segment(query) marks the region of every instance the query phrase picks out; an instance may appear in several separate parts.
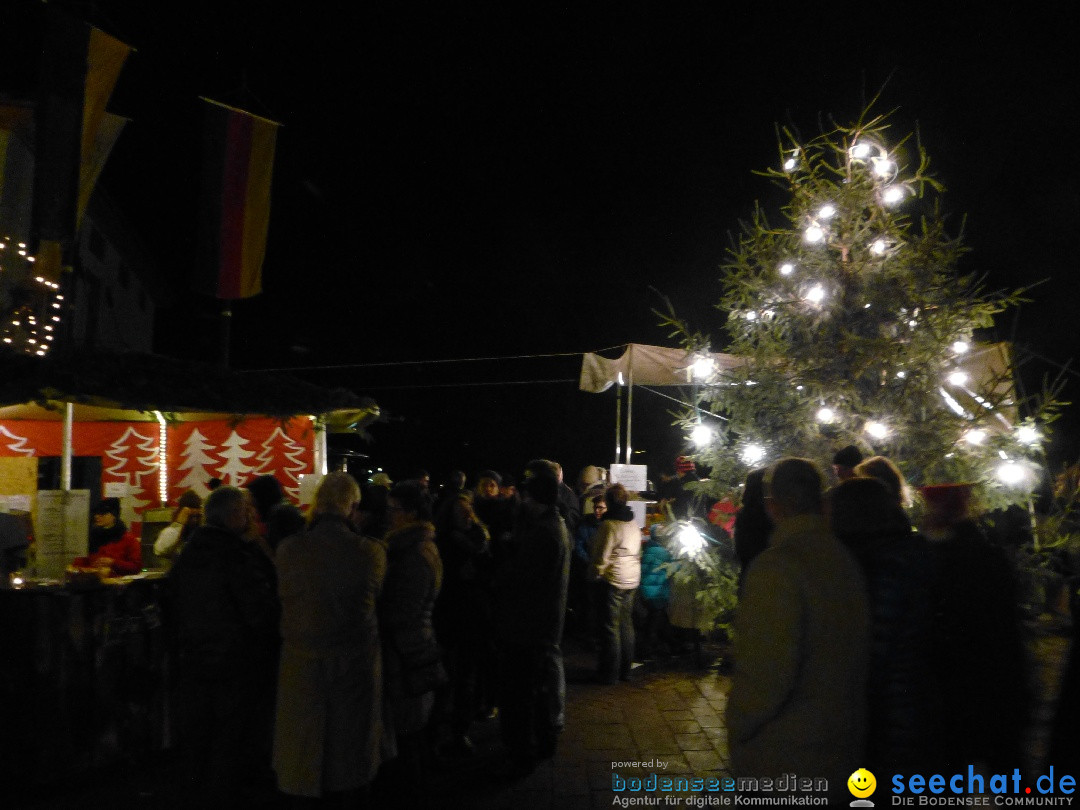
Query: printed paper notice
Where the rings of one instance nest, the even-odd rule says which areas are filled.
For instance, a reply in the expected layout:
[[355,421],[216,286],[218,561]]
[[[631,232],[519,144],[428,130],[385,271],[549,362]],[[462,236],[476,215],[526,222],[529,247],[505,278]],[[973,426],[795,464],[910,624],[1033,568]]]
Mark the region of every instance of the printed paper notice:
[[35,531],[38,574],[42,576],[59,577],[72,559],[87,554],[88,539],[90,490],[43,490],[38,492]]
[[612,484],[621,483],[629,492],[642,492],[648,490],[647,471],[647,465],[613,464],[610,467],[610,480]]

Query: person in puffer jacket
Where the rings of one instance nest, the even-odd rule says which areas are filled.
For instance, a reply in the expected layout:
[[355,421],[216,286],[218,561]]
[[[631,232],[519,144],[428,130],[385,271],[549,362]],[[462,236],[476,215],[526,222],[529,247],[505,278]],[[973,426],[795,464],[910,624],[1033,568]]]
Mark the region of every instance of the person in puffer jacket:
[[638,657],[643,660],[654,655],[658,641],[662,641],[671,649],[675,645],[667,615],[667,607],[670,601],[671,592],[670,581],[671,572],[663,566],[672,560],[671,554],[658,535],[655,524],[643,545],[641,559],[641,581],[639,591],[639,604],[640,620],[636,635]]

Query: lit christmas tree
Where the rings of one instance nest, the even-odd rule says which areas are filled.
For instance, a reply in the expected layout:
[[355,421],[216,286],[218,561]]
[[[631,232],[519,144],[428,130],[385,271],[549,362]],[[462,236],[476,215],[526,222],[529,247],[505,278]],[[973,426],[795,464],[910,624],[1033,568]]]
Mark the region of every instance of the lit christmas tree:
[[944,188],[928,174],[929,159],[911,137],[890,144],[885,117],[864,115],[862,121],[804,142],[783,130],[778,166],[760,173],[791,194],[781,211],[785,225],[773,227],[760,205],[742,226],[724,266],[723,295],[717,308],[727,314],[725,352],[739,359],[723,372],[709,355],[709,337],[692,331],[673,314],[664,319],[700,359],[692,367],[698,402],[684,424],[698,448],[695,458],[712,469],[709,487],[716,496],[731,492],[750,470],[787,455],[807,456],[826,466],[836,450],[853,443],[866,455],[882,454],[897,462],[911,483],[976,482],[984,508],[1025,502],[1039,475],[1040,445],[1057,407],[1052,391],[1026,402],[1017,401],[1009,346],[979,344],[980,330],[992,326],[993,316],[1020,301],[1021,292],[987,293],[974,276],[957,270],[964,249],[959,236],[950,236],[937,198]]

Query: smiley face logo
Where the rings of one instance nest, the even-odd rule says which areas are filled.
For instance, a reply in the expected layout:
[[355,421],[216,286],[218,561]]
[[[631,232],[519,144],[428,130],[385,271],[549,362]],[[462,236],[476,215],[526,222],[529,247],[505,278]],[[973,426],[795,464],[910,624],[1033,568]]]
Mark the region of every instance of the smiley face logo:
[[857,798],[865,798],[873,794],[876,788],[876,778],[871,772],[864,768],[860,768],[854,772],[850,776],[847,783],[850,793]]

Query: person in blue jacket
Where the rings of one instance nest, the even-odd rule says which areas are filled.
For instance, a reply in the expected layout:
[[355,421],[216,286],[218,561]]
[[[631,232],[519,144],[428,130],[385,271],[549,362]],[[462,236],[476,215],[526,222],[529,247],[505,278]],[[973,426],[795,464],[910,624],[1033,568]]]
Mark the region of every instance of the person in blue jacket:
[[655,654],[657,642],[662,641],[670,648],[672,644],[672,634],[666,613],[670,598],[670,572],[664,565],[672,560],[672,556],[657,533],[658,525],[654,525],[642,549],[641,562],[641,582],[639,588],[639,603],[642,607],[638,637],[639,654],[641,658],[651,657]]

